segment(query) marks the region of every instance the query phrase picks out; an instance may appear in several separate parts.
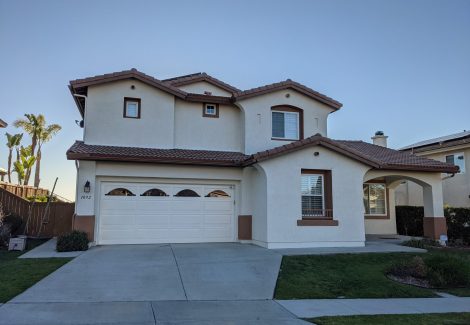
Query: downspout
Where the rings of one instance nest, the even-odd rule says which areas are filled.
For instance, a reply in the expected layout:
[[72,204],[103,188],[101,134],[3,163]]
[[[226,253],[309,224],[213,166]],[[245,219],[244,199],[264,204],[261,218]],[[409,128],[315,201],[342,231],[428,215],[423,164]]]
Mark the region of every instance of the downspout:
[[448,175],[442,178],[441,179],[441,180],[445,180],[451,178],[455,176],[455,173],[450,174],[452,175]]

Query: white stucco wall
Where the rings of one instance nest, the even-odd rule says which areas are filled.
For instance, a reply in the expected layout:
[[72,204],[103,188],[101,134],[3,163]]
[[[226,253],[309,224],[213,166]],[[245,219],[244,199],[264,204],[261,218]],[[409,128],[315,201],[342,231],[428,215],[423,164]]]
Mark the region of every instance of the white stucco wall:
[[[363,246],[365,240],[364,217],[364,211],[362,199],[362,192],[363,176],[369,167],[321,147],[313,147],[259,163],[261,167],[265,172],[267,179],[267,242],[261,244],[270,248],[285,247],[316,247],[339,246]],[[297,220],[301,219],[301,169],[324,169],[332,171],[332,184],[334,219],[339,221],[339,226],[297,226]],[[316,151],[320,152],[317,157],[312,154]]]
[[[143,147],[164,148],[172,148],[174,143],[173,133],[174,119],[174,96],[135,80],[126,80],[93,86],[89,86],[84,123],[84,141],[88,144]],[[141,119],[123,118],[124,102],[124,97],[141,98]],[[133,84],[136,89],[130,89]]]
[[[75,214],[83,216],[90,216],[95,214],[94,208],[95,204],[96,188],[96,161],[78,161],[79,168],[77,174],[76,194],[75,207]],[[84,193],[84,186],[87,181],[91,182],[90,183],[90,193]]]
[[[318,133],[327,137],[327,115],[335,110],[321,103],[299,93],[293,90],[282,90],[260,96],[245,99],[235,103],[243,109],[245,121],[245,151],[249,154],[287,144],[290,141],[271,140],[272,134],[272,126],[271,107],[278,105],[291,105],[303,109],[304,121],[304,137],[308,137]],[[285,96],[289,93],[289,97]]]
[[231,93],[223,89],[204,81],[201,81],[182,86],[178,86],[178,88],[184,91],[189,93],[204,94],[205,90],[211,92],[213,96],[223,96],[230,97]]
[[219,105],[219,118],[203,117],[203,103],[191,103],[177,99],[175,102],[175,125],[174,130],[175,148],[233,151],[243,152],[242,115],[240,110],[237,106]]

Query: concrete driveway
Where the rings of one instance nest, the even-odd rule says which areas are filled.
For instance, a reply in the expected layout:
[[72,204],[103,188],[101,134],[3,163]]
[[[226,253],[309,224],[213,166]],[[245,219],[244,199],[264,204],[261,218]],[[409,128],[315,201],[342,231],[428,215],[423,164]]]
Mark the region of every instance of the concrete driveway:
[[12,300],[13,303],[86,302],[123,302],[183,300],[249,300],[272,299],[282,255],[278,253],[255,246],[232,243],[214,244],[128,245],[99,246],[92,249],[76,258],[29,289]]

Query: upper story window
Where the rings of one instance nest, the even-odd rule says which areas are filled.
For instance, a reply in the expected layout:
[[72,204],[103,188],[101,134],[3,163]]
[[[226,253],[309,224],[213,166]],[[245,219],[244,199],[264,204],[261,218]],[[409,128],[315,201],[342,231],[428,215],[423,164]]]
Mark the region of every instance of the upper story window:
[[204,103],[203,106],[203,117],[209,117],[218,118],[219,116],[219,108],[218,104],[206,103]]
[[303,111],[300,109],[287,106],[277,106],[272,108],[272,139],[277,140],[298,140],[303,138]]
[[449,163],[453,164],[459,167],[459,173],[465,173],[465,157],[463,151],[462,153],[458,153],[450,155],[446,155],[446,162]]
[[126,118],[140,118],[141,114],[141,99],[139,98],[135,98],[125,97],[124,100],[124,109],[123,116]]
[[387,215],[387,204],[386,185],[383,183],[364,183],[363,186],[363,198],[365,211],[365,215]]

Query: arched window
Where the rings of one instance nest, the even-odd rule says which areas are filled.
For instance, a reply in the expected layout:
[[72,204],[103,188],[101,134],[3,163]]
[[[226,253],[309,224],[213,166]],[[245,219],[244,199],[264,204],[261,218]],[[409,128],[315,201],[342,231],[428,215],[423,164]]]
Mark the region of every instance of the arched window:
[[162,197],[168,196],[165,192],[157,188],[153,188],[151,189],[150,189],[141,194],[140,196],[164,196]]
[[189,189],[185,189],[180,191],[175,195],[173,196],[177,197],[201,197],[194,191]]
[[106,196],[136,196],[132,192],[125,188],[115,188],[107,193]]
[[213,191],[212,191],[205,196],[206,197],[229,197],[231,196],[224,191],[220,190],[215,190]]

